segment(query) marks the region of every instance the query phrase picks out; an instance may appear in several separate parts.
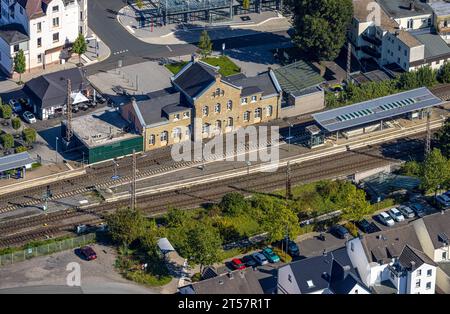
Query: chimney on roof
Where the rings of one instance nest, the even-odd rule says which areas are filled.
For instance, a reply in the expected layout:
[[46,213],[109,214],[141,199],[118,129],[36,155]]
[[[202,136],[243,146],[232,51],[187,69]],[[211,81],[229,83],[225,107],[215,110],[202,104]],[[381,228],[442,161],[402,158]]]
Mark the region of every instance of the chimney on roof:
[[415,9],[415,0],[410,0],[409,5],[409,9],[410,11],[414,11]]
[[415,262],[413,261],[411,261],[410,265],[411,263],[411,269],[414,269],[415,267]]

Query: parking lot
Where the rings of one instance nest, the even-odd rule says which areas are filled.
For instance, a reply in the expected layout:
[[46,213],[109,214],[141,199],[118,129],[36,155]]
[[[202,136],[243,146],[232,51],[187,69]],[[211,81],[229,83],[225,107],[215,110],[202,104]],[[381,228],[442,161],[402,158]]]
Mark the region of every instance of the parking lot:
[[[115,250],[107,246],[97,245],[92,246],[97,254],[97,259],[93,261],[85,261],[75,254],[73,250],[57,253],[47,256],[34,258],[26,261],[6,266],[0,267],[0,294],[5,293],[114,293],[131,293],[142,294],[163,292],[158,288],[150,288],[139,285],[124,279],[114,268],[114,264],[116,256]],[[73,270],[69,267],[72,262],[80,264],[81,286],[71,287],[67,285],[67,279]]]

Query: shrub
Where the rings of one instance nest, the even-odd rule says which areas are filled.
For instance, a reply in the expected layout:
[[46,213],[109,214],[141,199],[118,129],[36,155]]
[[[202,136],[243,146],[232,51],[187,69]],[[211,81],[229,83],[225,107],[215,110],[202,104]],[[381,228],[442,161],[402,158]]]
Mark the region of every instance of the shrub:
[[21,126],[21,122],[20,118],[14,117],[16,118],[12,118],[11,122],[13,129],[18,130]]
[[192,283],[193,282],[197,282],[201,280],[201,273],[197,272],[199,273],[195,273],[191,278]]
[[249,207],[249,204],[242,194],[236,192],[232,192],[225,195],[224,196],[221,201],[219,205],[224,213],[231,216],[237,216],[243,213],[248,211]]
[[6,119],[10,119],[12,115],[12,108],[9,106],[5,104],[1,104],[0,107],[0,114],[2,118]]
[[353,237],[357,237],[358,235],[358,229],[354,223],[352,222],[348,222],[344,225],[345,227]]
[[285,263],[289,263],[292,262],[292,257],[284,251],[279,248],[274,248],[273,250],[275,254],[277,254],[280,258],[281,262]]
[[23,138],[26,143],[30,145],[31,144],[36,141],[36,130],[32,128],[25,128],[24,130],[23,128],[22,134]]
[[27,148],[24,146],[19,146],[15,148],[15,153],[19,153],[27,151]]
[[6,149],[12,148],[14,145],[14,139],[12,135],[7,133],[0,136],[0,137],[3,147]]

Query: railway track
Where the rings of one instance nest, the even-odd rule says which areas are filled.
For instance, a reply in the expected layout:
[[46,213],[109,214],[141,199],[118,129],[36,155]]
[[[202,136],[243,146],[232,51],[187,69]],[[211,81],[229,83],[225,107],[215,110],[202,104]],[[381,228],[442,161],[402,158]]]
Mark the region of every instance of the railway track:
[[[248,195],[257,192],[268,192],[284,187],[285,183],[285,171],[282,167],[277,172],[263,174],[252,174],[248,176],[220,181],[211,184],[195,186],[190,188],[158,194],[138,197],[138,206],[142,208],[147,215],[154,215],[164,212],[169,207],[176,207],[186,209],[194,208],[206,203],[212,203],[217,201],[225,194],[232,191],[238,191]],[[386,165],[392,162],[394,158],[388,159],[376,153],[379,147],[364,148],[354,152],[347,152],[317,160],[291,166],[291,176],[293,184],[304,183],[327,178],[346,176],[352,173]],[[22,234],[36,233],[39,238],[40,231],[49,228],[57,228],[62,232],[68,230],[66,220],[76,218],[80,221],[90,222],[102,219],[103,215],[108,211],[128,205],[128,200],[98,205],[78,210],[72,209],[47,214],[21,218],[0,223],[0,246],[11,245],[16,237],[18,245],[23,243]],[[417,145],[414,151],[406,151],[400,150],[392,157],[399,158],[409,157],[413,152],[422,153],[421,145]],[[2,241],[7,238],[7,243]],[[68,225],[74,226],[73,222]]]

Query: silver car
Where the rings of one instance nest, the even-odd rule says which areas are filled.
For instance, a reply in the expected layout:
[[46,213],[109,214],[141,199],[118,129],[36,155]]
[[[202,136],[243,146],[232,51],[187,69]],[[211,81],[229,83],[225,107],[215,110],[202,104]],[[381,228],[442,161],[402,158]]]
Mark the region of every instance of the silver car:
[[402,213],[405,218],[414,218],[415,216],[415,214],[413,210],[409,207],[405,205],[400,205],[398,208],[398,210]]
[[253,259],[259,264],[257,265],[264,265],[268,264],[268,261],[266,257],[261,253],[257,252],[257,253],[252,254]]

